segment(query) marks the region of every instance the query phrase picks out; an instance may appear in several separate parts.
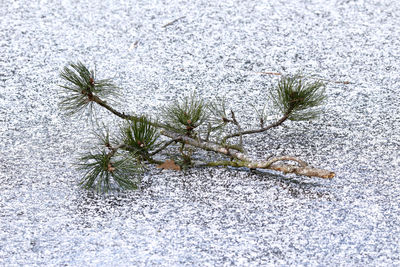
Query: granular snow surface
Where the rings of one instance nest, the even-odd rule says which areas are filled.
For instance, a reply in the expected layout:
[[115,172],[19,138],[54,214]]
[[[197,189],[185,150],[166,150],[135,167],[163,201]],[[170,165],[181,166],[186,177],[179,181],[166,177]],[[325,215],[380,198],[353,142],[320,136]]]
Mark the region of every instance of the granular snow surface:
[[[0,217],[0,266],[219,266],[298,265],[321,266],[400,266],[400,96],[400,2],[391,0],[277,1],[12,1],[0,1]],[[95,142],[91,137],[92,125],[85,114],[71,119],[59,110],[59,72],[68,62],[80,60],[95,68],[100,78],[112,77],[121,88],[124,102],[118,106],[119,111],[155,115],[160,108],[180,96],[195,91],[210,101],[215,95],[224,96],[246,129],[256,122],[251,105],[262,107],[267,99],[267,89],[278,82],[279,76],[259,74],[265,72],[296,73],[300,71],[306,76],[327,79],[327,102],[322,116],[313,122],[290,122],[267,133],[245,137],[246,147],[252,157],[262,159],[272,155],[289,155],[299,157],[314,166],[334,171],[337,176],[331,180],[288,175],[267,171],[263,173],[221,168],[203,168],[180,172],[152,170],[145,174],[140,190],[130,192],[119,192],[103,195],[81,189],[77,184],[82,174],[72,166],[77,157]],[[109,126],[118,126],[119,119],[103,110],[96,114]],[[350,81],[346,84],[333,81]]]

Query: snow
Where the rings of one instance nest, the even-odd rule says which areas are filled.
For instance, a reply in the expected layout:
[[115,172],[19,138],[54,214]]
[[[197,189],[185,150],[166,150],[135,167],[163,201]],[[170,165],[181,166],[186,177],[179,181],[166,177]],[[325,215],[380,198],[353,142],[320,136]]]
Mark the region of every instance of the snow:
[[[348,266],[392,266],[400,264],[400,186],[399,180],[400,122],[399,78],[400,36],[400,4],[395,1],[155,1],[1,1],[0,6],[0,180],[0,265],[143,266],[297,265]],[[321,118],[312,122],[288,122],[285,126],[260,135],[244,138],[251,156],[264,158],[272,154],[297,156],[315,166],[334,171],[337,175],[332,181],[272,173],[257,173],[219,168],[198,169],[181,172],[153,170],[146,174],[141,190],[101,195],[81,189],[77,184],[81,175],[72,165],[79,154],[94,142],[87,137],[93,127],[84,114],[77,118],[66,117],[58,108],[59,71],[68,61],[86,61],[104,78],[113,77],[122,90],[126,101],[118,106],[120,110],[154,115],[159,107],[180,96],[195,90],[209,100],[217,95],[226,97],[237,118],[247,127],[254,122],[252,104],[262,107],[267,99],[266,88],[276,83],[279,77],[257,74],[264,71],[291,73],[301,71],[307,75],[351,84],[327,82],[328,100]],[[109,113],[98,111],[105,123],[115,126],[119,121]],[[182,18],[167,27],[162,27],[178,18]]]

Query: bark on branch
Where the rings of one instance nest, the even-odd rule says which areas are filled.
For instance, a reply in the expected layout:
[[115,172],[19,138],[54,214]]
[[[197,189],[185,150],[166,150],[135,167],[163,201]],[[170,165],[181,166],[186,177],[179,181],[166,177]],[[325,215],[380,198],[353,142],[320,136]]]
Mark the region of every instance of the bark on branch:
[[[178,134],[168,131],[162,131],[162,134],[166,136],[193,146],[225,155],[237,160],[238,161],[226,161],[212,162],[205,165],[210,166],[222,166],[245,167],[253,169],[257,168],[262,169],[269,169],[279,171],[286,173],[295,173],[295,174],[313,177],[317,177],[329,179],[334,177],[335,173],[327,170],[311,167],[307,165],[307,163],[297,158],[288,156],[276,157],[263,162],[257,162],[251,159],[247,156],[245,154],[227,149],[225,147],[200,141],[186,136],[181,136]],[[273,164],[279,161],[293,161],[298,162],[299,166],[288,164]]]
[[307,176],[312,177],[316,177],[328,179],[334,178],[335,174],[334,172],[329,171],[322,169],[315,168],[307,166],[303,167],[284,164],[281,164],[277,165],[272,165],[267,168],[270,169],[286,173],[295,173],[295,174]]

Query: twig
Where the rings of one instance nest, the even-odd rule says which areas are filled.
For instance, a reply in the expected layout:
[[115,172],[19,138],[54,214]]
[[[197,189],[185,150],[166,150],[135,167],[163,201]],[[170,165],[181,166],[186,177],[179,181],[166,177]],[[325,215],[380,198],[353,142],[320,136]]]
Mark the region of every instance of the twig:
[[96,103],[105,108],[115,115],[123,119],[132,119],[135,117],[127,115],[123,113],[121,113],[110,106],[104,101],[100,99],[100,98],[95,95],[89,95],[89,100],[92,101],[96,102]]
[[[130,120],[136,120],[140,117],[132,115],[127,115],[116,110],[112,107],[105,102],[107,101],[104,101],[97,96],[95,95],[91,95],[90,97],[89,95],[89,100],[94,102],[108,110],[115,115],[123,119]],[[154,122],[149,122],[152,126],[161,128],[165,129],[169,128],[168,127],[160,123]]]
[[110,151],[111,150],[108,154],[108,155],[112,156],[116,153],[118,149],[123,149],[127,146],[124,144],[120,144],[114,147],[109,147]]
[[227,139],[234,137],[241,136],[249,134],[260,133],[266,131],[270,129],[278,126],[282,124],[288,117],[288,115],[284,115],[281,119],[272,124],[269,125],[269,126],[257,129],[250,130],[237,132],[226,136],[224,137],[222,142],[224,143]]
[[176,142],[180,140],[180,137],[176,139],[172,139],[164,144],[162,147],[153,152],[149,154],[149,156],[153,156],[158,153],[165,149],[166,148],[171,144],[174,142]]
[[243,143],[242,130],[240,125],[236,119],[235,115],[232,109],[231,112],[231,116],[233,124],[235,124],[237,126],[239,133],[240,143],[240,147],[242,147],[244,149]]
[[138,46],[139,42],[139,40],[137,40],[130,46],[129,51],[130,51],[134,49]]
[[232,156],[234,158],[241,160],[247,161],[248,159],[246,155],[242,153],[233,151],[226,148],[220,145],[214,143],[208,142],[202,142],[187,136],[182,135],[166,130],[161,131],[162,136],[163,135],[173,139],[179,139],[178,143],[179,142],[180,142],[194,146],[203,149],[207,151],[211,151],[228,156]]
[[162,26],[162,28],[165,28],[169,26],[182,19],[186,17],[187,16],[183,16],[181,17],[180,17]]
[[260,128],[264,128],[264,115],[266,104],[264,104],[263,111],[262,109],[261,114],[258,110],[254,105],[250,103],[250,106],[253,107],[253,108],[259,117],[260,124]]

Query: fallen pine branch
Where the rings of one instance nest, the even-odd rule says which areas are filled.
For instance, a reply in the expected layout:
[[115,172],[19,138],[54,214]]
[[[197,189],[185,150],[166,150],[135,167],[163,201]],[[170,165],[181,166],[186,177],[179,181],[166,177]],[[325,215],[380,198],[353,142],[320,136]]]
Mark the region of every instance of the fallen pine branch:
[[[85,174],[80,183],[86,188],[95,188],[99,191],[108,191],[115,182],[120,188],[135,189],[146,165],[156,164],[158,168],[175,170],[179,170],[196,166],[192,159],[197,150],[209,151],[223,156],[226,160],[206,162],[205,166],[221,166],[244,167],[251,169],[266,169],[306,176],[330,179],[336,176],[334,172],[309,166],[305,161],[291,156],[272,157],[265,160],[254,160],[247,155],[244,143],[244,136],[254,134],[261,134],[273,128],[279,127],[288,120],[297,121],[307,121],[315,118],[320,112],[319,107],[324,101],[325,97],[324,92],[325,84],[320,80],[312,82],[305,82],[301,76],[282,76],[277,86],[266,91],[266,100],[272,101],[271,106],[275,107],[282,115],[280,119],[265,126],[267,118],[264,113],[265,109],[260,112],[256,109],[259,123],[258,127],[247,130],[242,129],[239,114],[233,111],[227,112],[225,102],[217,103],[209,103],[194,94],[176,101],[161,109],[161,118],[154,120],[145,115],[129,115],[119,111],[110,105],[107,98],[116,94],[117,88],[110,79],[98,79],[93,71],[89,71],[81,62],[68,64],[61,73],[61,77],[65,80],[66,84],[61,86],[64,93],[63,99],[59,105],[70,114],[76,114],[87,108],[92,109],[98,106],[104,108],[126,122],[120,128],[119,135],[113,142],[108,131],[97,134],[101,144],[95,153],[91,151],[80,158],[79,169],[84,170]],[[169,153],[171,149],[178,151],[173,161]],[[274,72],[264,72],[270,75],[282,75]],[[169,26],[183,17],[164,25]],[[159,141],[160,136],[168,140]]]

